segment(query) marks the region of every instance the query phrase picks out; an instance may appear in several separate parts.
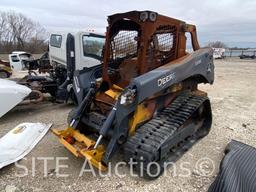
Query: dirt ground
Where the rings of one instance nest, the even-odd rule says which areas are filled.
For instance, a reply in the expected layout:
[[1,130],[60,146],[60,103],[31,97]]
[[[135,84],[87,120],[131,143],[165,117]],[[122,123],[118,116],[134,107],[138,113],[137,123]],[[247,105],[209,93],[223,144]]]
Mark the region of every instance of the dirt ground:
[[[84,162],[83,159],[76,158],[61,145],[50,131],[24,160],[19,161],[20,165],[26,166],[29,174],[25,174],[24,170],[12,164],[0,170],[0,191],[15,191],[45,191],[93,191],[97,192],[108,191],[177,191],[206,191],[214,179],[218,171],[219,164],[223,156],[223,151],[225,147],[232,138],[246,143],[256,147],[256,86],[256,60],[248,60],[228,59],[215,61],[215,81],[213,86],[207,85],[202,85],[201,89],[208,92],[211,101],[213,113],[213,122],[210,134],[199,142],[181,158],[177,162],[174,166],[168,168],[165,175],[153,181],[147,181],[137,177],[128,176],[129,170],[127,166],[119,167],[119,172],[127,176],[123,176],[113,175],[109,177],[101,177],[97,174],[95,178],[91,172],[83,173],[81,177],[79,175]],[[0,119],[0,136],[2,136],[18,124],[24,122],[37,122],[54,123],[53,127],[58,129],[65,128],[67,115],[73,105],[43,103],[39,105],[23,106],[17,107]],[[68,176],[62,177],[56,175],[56,157],[64,157],[68,158],[60,161],[61,164],[69,166],[66,168],[61,168],[60,173]],[[46,168],[42,160],[38,160],[38,157],[51,157]],[[117,155],[112,162],[113,167],[122,159],[122,155]],[[35,164],[35,169],[32,169],[32,160]],[[48,175],[44,176],[44,168],[46,169]]]

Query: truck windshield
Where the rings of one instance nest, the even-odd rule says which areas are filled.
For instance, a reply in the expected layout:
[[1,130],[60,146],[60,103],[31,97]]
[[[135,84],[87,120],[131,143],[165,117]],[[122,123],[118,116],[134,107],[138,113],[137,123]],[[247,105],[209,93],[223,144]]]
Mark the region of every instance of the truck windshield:
[[83,50],[84,56],[91,57],[100,60],[102,57],[102,50],[105,42],[105,38],[104,36],[92,35],[83,35]]
[[21,54],[19,55],[21,59],[22,60],[33,60],[33,56],[29,54]]

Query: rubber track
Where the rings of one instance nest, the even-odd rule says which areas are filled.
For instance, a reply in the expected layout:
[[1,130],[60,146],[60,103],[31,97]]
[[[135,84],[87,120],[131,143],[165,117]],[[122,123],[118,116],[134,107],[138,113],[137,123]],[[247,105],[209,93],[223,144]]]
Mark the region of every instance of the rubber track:
[[[195,96],[190,93],[186,93],[179,96],[167,107],[157,114],[158,115],[143,125],[136,131],[135,135],[130,137],[124,146],[124,155],[125,161],[129,162],[131,158],[138,163],[143,161],[145,168],[148,163],[153,162],[158,162],[160,165],[168,159],[172,159],[172,161],[176,159],[184,153],[198,138],[195,137],[195,133],[191,133],[190,137],[185,139],[177,138],[180,129],[184,124],[194,113],[208,98],[204,96]],[[179,140],[175,144],[171,146],[167,146],[169,149],[169,153],[164,154],[160,154],[160,150],[168,139],[175,138]]]

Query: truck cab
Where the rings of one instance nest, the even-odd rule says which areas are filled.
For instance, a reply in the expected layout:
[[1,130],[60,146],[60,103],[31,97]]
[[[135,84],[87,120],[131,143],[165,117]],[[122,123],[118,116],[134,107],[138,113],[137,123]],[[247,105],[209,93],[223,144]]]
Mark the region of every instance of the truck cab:
[[29,67],[29,65],[34,64],[36,62],[34,56],[33,58],[32,54],[22,51],[13,51],[9,56],[10,65],[12,69],[12,70],[16,71],[27,70]]
[[[74,37],[75,41],[75,70],[81,70],[85,68],[90,68],[95,66],[100,65],[100,61],[102,57],[102,52],[105,41],[105,36],[102,34],[97,33],[81,32],[71,33]],[[62,32],[55,32],[57,33],[52,33],[50,37],[49,48],[49,55],[50,61],[53,65],[58,64],[65,66],[67,65],[66,56],[66,45],[67,37],[68,33]]]

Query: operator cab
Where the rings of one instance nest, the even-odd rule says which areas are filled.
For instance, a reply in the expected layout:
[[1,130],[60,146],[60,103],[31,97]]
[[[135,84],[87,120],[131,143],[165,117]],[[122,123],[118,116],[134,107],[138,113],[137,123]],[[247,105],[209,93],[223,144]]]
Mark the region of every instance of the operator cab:
[[103,80],[108,82],[109,85],[115,84],[122,88],[124,88],[129,85],[130,81],[134,78],[160,66],[177,59],[179,55],[185,55],[185,47],[182,53],[179,49],[178,35],[181,30],[181,21],[160,15],[154,12],[146,11],[140,12],[134,11],[126,13],[113,15],[108,18],[109,26],[106,39],[106,49],[104,57]]

